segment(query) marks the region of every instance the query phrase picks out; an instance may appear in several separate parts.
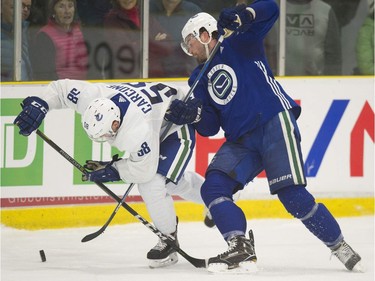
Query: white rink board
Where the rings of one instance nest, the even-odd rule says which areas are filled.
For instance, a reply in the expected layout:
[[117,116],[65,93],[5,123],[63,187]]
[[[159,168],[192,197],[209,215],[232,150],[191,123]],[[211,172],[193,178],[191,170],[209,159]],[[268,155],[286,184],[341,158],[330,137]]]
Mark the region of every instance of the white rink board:
[[[374,153],[373,128],[372,135],[365,130],[362,137],[361,130],[357,131],[353,129],[374,123],[374,79],[370,77],[348,77],[336,78],[279,78],[278,80],[290,95],[301,103],[302,113],[298,121],[302,136],[302,145],[305,161],[310,155],[308,168],[317,174],[308,176],[309,189],[320,196],[337,197],[374,197]],[[38,186],[1,186],[1,198],[38,197],[75,196],[100,196],[104,193],[94,185],[87,185],[73,184],[73,169],[71,164],[48,145],[43,143],[43,183]],[[73,157],[74,148],[74,112],[67,109],[49,112],[44,122],[44,133]],[[35,156],[36,134],[32,134],[28,140],[28,152],[24,159],[12,159],[14,148],[14,138],[18,137],[18,129],[11,124],[16,116],[5,116],[1,115],[1,152],[1,169],[13,166],[29,165]],[[1,99],[19,99],[38,94],[45,85],[35,84],[14,84],[2,83],[1,88]],[[267,182],[265,178],[257,178],[242,192],[241,199],[263,197],[269,195]],[[195,155],[189,165],[188,170],[196,170],[202,159],[211,159],[213,154],[208,155]],[[360,160],[361,171],[362,175],[353,175],[353,169],[358,171],[351,162],[353,156]],[[361,143],[361,139],[363,143],[363,149],[359,156],[353,154],[352,142]],[[333,133],[331,139],[318,134],[322,128],[329,128]],[[112,190],[122,193],[125,189],[124,185],[111,185]],[[319,152],[320,158],[310,154],[313,149]],[[172,82],[179,85],[187,88],[186,82]],[[332,120],[339,118],[336,125]],[[138,194],[135,188],[131,194]],[[223,134],[219,134],[216,138],[220,138]]]

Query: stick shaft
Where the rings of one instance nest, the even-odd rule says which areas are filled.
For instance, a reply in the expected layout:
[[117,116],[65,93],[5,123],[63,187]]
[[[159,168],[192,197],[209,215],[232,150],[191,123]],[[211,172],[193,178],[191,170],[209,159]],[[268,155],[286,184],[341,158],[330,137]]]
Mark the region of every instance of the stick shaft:
[[[215,55],[219,49],[224,39],[223,35],[221,35],[218,40],[218,41],[215,46],[199,73],[184,99],[185,102],[189,99],[200,80],[210,64]],[[161,136],[161,140],[165,140],[164,139],[169,131],[173,123],[169,122],[166,127],[166,128]]]
[[[163,234],[155,227],[140,215],[132,208],[127,204],[125,202],[121,202],[121,198],[120,198],[101,182],[95,180],[95,184],[99,187],[113,199],[119,203],[121,203],[121,206],[124,208],[141,222],[149,229],[153,232],[161,239],[175,250],[188,261],[194,266],[198,268],[206,268],[206,261],[203,259],[194,258],[189,255],[176,245],[175,240],[173,236]],[[83,173],[86,173],[85,169],[73,158],[62,149],[55,143],[51,140],[43,133],[37,128],[36,134],[42,138],[46,142],[75,167]]]
[[85,236],[81,241],[82,242],[86,242],[90,241],[94,239],[104,232],[111,222],[117,213],[123,202],[125,202],[126,198],[130,192],[134,185],[134,183],[130,184],[130,185],[121,199],[121,201],[119,202],[114,210],[111,214],[109,218],[103,226],[98,230],[92,233]]

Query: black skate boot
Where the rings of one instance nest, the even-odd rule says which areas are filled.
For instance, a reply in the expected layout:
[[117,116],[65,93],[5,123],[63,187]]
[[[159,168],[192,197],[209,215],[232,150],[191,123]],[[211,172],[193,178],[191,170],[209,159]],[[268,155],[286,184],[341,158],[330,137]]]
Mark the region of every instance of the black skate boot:
[[250,229],[249,234],[249,240],[244,236],[237,236],[233,238],[227,242],[229,247],[227,251],[215,257],[209,259],[207,269],[211,272],[217,272],[224,273],[228,272],[233,273],[244,273],[255,272],[257,271],[256,264],[257,259],[256,257],[254,245],[254,239],[252,231]]
[[359,254],[357,253],[343,240],[343,241],[339,243],[336,247],[332,249],[332,255],[336,256],[345,266],[348,270],[352,271],[363,272],[364,270],[360,262],[361,258]]
[[[147,254],[147,258],[149,261],[149,267],[152,268],[164,267],[167,266],[172,265],[178,262],[178,257],[177,253],[174,249],[161,239],[160,238],[158,242]],[[179,246],[178,240],[177,237],[177,228],[176,231],[170,235],[174,237],[176,245]]]

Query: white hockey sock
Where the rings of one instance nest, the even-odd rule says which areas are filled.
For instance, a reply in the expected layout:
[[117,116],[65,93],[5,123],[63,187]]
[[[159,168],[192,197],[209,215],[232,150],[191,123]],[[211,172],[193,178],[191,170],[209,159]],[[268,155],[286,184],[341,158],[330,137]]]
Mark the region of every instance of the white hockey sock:
[[150,182],[138,184],[138,188],[141,195],[145,203],[150,216],[156,228],[164,234],[170,234],[176,231],[176,215],[171,195],[168,194],[165,184],[165,177],[157,173],[154,178]]
[[202,185],[204,181],[204,178],[198,174],[190,171],[186,171],[179,181],[177,185],[171,182],[166,185],[169,195],[177,195],[188,201],[194,202],[195,203],[204,204],[203,200],[201,196],[200,191]]

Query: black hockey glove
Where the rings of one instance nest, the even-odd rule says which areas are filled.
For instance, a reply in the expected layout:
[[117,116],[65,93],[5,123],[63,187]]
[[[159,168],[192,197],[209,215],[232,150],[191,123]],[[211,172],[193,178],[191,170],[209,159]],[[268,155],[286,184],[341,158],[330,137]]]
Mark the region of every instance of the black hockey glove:
[[49,109],[48,104],[43,100],[37,97],[33,96],[31,97],[26,97],[21,104],[22,110],[20,114],[16,118],[13,123],[19,127],[20,129],[19,133],[24,136],[28,136],[39,127],[45,117],[45,116]]
[[87,171],[88,172],[82,175],[82,181],[93,181],[91,182],[100,181],[98,182],[120,181],[121,179],[119,174],[115,167],[112,166],[113,163],[117,161],[121,160],[121,158],[118,158],[118,154],[114,155],[112,161],[99,161],[87,160],[85,165],[84,166],[84,167]]
[[253,14],[250,11],[245,4],[235,6],[234,8],[226,8],[221,11],[218,21],[217,25],[219,34],[223,35],[225,39],[226,38],[232,35],[234,31],[243,32],[247,31],[254,18]]
[[199,99],[192,98],[185,102],[177,99],[172,101],[170,107],[166,113],[165,118],[166,120],[178,125],[189,124],[199,122],[201,117],[202,103]]

